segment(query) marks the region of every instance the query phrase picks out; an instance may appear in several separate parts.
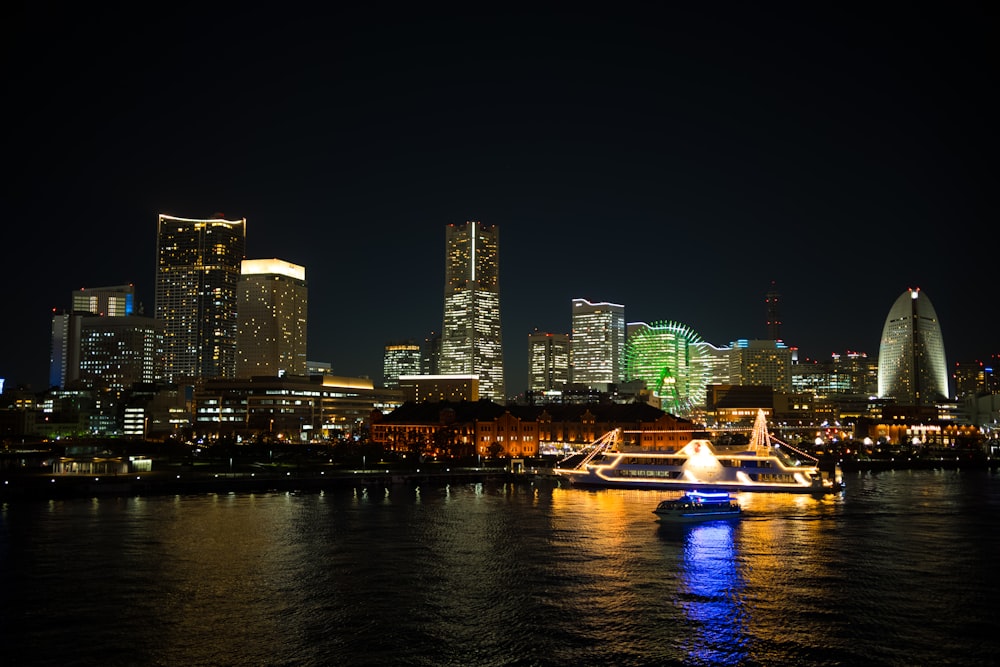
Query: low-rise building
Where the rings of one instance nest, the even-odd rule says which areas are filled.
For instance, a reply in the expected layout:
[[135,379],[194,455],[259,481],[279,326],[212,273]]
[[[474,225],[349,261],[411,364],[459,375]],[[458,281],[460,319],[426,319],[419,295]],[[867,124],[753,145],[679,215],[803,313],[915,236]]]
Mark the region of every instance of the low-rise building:
[[625,446],[645,450],[675,450],[691,439],[695,426],[692,422],[673,416],[647,404],[594,404],[500,405],[487,400],[473,401],[423,403],[409,402],[372,423],[371,438],[374,443],[383,445],[389,451],[417,453],[436,456],[532,457],[548,451],[580,449],[614,428],[623,428]]
[[389,412],[404,403],[400,390],[376,389],[370,379],[322,375],[311,376],[257,377],[246,379],[208,379],[196,389],[194,395],[194,430],[200,435],[242,438],[256,437],[295,442],[303,442],[341,438],[361,433],[368,426],[373,413]]

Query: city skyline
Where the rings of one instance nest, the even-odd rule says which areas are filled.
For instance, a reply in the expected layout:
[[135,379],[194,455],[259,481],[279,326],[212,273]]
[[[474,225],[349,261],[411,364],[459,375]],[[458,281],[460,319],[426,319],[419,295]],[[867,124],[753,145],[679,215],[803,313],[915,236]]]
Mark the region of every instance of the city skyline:
[[[321,21],[261,13],[165,13],[156,24],[128,25],[108,10],[20,8],[5,44],[16,128],[8,154],[15,169],[2,202],[9,274],[25,282],[12,292],[0,341],[0,378],[41,391],[46,385],[52,308],[63,310],[68,289],[132,283],[147,315],[153,315],[155,215],[209,217],[217,212],[247,220],[247,258],[278,257],[307,268],[310,278],[309,357],[340,375],[380,378],[385,342],[424,338],[441,327],[441,226],[475,220],[503,229],[500,288],[508,395],[527,386],[529,333],[569,333],[573,298],[622,303],[627,322],[678,321],[714,345],[767,336],[765,296],[773,280],[781,298],[781,336],[804,357],[823,360],[850,349],[877,356],[884,315],[902,290],[918,287],[934,301],[950,366],[1000,352],[981,308],[992,278],[983,232],[992,222],[993,91],[988,18],[981,8],[866,10],[864,17],[805,7],[783,11],[735,6],[607,14],[468,10],[465,14],[409,10],[381,18],[363,9],[343,9],[333,38]],[[214,34],[240,35],[245,49],[203,48]]]

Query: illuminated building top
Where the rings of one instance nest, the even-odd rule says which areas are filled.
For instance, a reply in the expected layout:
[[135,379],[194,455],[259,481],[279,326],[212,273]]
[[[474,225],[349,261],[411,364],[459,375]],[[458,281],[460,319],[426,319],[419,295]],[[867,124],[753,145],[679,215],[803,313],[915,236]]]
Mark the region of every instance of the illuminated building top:
[[255,259],[253,260],[243,260],[241,264],[241,275],[283,275],[298,280],[305,280],[305,267],[278,259]]

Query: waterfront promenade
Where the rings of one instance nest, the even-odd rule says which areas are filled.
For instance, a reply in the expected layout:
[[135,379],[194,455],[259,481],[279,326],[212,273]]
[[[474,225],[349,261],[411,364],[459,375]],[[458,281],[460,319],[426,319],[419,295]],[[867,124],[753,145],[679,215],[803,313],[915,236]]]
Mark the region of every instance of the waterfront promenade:
[[[151,471],[113,474],[62,474],[37,466],[0,469],[0,502],[22,499],[47,499],[93,497],[288,492],[316,492],[328,489],[355,487],[387,487],[395,485],[460,484],[487,482],[520,482],[546,481],[555,485],[567,483],[553,474],[550,461],[533,460],[512,467],[510,460],[501,459],[478,465],[474,462],[456,465],[443,462],[410,465],[400,462],[355,467],[322,462],[316,459],[283,464],[257,462],[247,459],[235,462],[218,459],[193,464],[188,460],[162,458],[156,460]],[[922,470],[995,469],[1000,466],[1000,459],[981,455],[973,457],[937,457],[890,456],[874,458],[846,458],[838,461],[844,473],[877,472],[892,470]]]
[[369,487],[412,484],[462,484],[493,481],[527,481],[539,479],[554,479],[543,471],[512,472],[502,467],[451,468],[446,466],[435,465],[412,469],[397,469],[323,470],[315,468],[282,469],[278,468],[262,468],[255,470],[223,471],[211,468],[191,469],[185,466],[175,466],[171,469],[142,473],[91,475],[71,474],[46,474],[22,471],[8,472],[0,478],[0,502],[21,499],[54,499],[75,497],[209,494],[283,492],[315,492],[327,489],[351,487]]

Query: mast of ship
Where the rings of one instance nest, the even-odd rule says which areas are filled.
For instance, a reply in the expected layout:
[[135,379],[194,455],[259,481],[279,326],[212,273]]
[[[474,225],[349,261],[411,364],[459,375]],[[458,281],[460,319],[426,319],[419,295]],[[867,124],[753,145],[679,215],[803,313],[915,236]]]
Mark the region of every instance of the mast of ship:
[[765,414],[763,409],[759,409],[754,424],[752,432],[750,446],[753,451],[759,454],[764,454],[770,449],[770,438],[768,433]]

